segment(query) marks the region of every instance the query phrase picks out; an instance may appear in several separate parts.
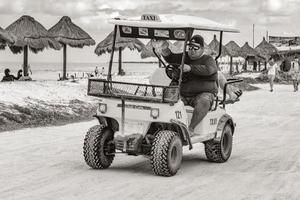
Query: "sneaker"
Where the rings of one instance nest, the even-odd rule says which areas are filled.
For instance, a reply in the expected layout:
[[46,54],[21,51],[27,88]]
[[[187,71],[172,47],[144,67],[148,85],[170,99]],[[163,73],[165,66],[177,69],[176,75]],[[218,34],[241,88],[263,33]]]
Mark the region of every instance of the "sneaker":
[[191,137],[195,135],[194,130],[193,131],[190,127],[189,129],[189,133],[190,137]]
[[235,99],[239,99],[239,97],[243,94],[242,90],[238,90],[233,93],[238,97]]

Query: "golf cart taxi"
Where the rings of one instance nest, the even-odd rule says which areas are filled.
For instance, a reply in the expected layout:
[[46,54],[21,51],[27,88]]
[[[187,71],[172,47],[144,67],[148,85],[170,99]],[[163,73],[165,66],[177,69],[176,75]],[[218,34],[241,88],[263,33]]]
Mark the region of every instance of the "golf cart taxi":
[[[167,176],[175,175],[180,167],[182,159],[182,146],[187,146],[192,150],[193,144],[201,142],[205,144],[205,152],[208,160],[215,162],[226,162],[230,156],[232,148],[232,138],[235,127],[233,120],[225,111],[226,99],[226,85],[224,90],[223,98],[216,98],[211,109],[205,118],[196,126],[194,135],[190,134],[188,128],[193,112],[193,108],[182,103],[179,91],[183,76],[184,53],[180,67],[166,66],[164,71],[168,74],[176,68],[179,72],[178,85],[162,85],[121,82],[113,81],[111,76],[117,29],[120,31],[120,36],[125,37],[151,39],[184,41],[183,53],[187,47],[187,42],[193,34],[193,30],[216,31],[220,32],[220,41],[222,45],[222,38],[223,32],[238,32],[238,30],[203,18],[177,15],[143,15],[138,18],[111,18],[110,23],[115,24],[114,35],[107,79],[89,79],[88,86],[88,95],[99,97],[99,105],[95,116],[100,124],[90,128],[85,137],[83,151],[86,164],[95,169],[101,169],[108,168],[112,163],[116,153],[125,153],[129,155],[144,155],[150,158],[153,171],[156,175]],[[221,45],[216,59],[221,55]],[[226,83],[230,84],[239,80],[233,80]]]

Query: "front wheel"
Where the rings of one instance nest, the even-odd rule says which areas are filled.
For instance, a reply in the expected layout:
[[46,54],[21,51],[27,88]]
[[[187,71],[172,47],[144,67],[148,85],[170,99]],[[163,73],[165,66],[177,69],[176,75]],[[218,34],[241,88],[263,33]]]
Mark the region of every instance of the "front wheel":
[[107,127],[104,127],[100,125],[96,125],[89,129],[85,137],[83,149],[84,159],[85,157],[85,162],[91,167],[95,169],[104,169],[109,167],[112,163],[114,158],[115,148],[113,144],[113,131]]
[[180,167],[182,159],[182,142],[180,138],[177,133],[172,131],[166,130],[158,132],[158,133],[155,137],[151,150],[151,156],[150,158],[153,172],[158,175],[163,176],[171,176],[175,175]]
[[231,154],[232,150],[232,142],[233,138],[232,133],[233,132],[231,126],[228,124],[226,124],[224,128],[221,136],[221,140],[219,142],[213,141],[215,140],[210,140],[206,142],[205,143],[205,153],[208,160],[211,161],[215,162],[220,163],[226,162],[229,158]]

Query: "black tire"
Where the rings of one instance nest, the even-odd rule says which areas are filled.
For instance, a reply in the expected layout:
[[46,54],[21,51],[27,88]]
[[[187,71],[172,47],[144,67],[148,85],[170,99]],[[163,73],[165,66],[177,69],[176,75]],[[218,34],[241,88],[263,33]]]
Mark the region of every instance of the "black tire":
[[232,129],[230,125],[228,124],[226,124],[224,128],[222,133],[220,142],[215,142],[217,141],[212,140],[205,142],[205,153],[208,160],[214,162],[221,163],[226,162],[229,158],[231,154],[232,148],[232,139],[233,141],[232,133]]
[[152,145],[150,158],[153,172],[158,175],[163,176],[172,176],[176,174],[180,167],[182,159],[182,142],[180,138],[177,133],[172,131],[166,130],[157,133],[157,134]]
[[[94,169],[104,169],[109,167],[112,163],[115,155],[113,153],[115,152],[114,145],[112,151],[110,147],[111,152],[108,152],[109,146],[109,142],[113,141],[113,132],[110,128],[104,127],[100,125],[97,125],[90,128],[87,133],[84,140],[83,151],[85,161],[88,165]],[[110,154],[108,156],[108,153],[112,153]]]

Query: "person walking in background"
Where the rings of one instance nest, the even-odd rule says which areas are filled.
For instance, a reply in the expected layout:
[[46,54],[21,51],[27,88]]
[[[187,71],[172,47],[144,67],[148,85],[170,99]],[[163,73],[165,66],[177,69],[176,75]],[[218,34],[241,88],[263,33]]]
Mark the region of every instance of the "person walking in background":
[[299,62],[298,58],[296,57],[293,63],[293,66],[291,70],[290,71],[292,82],[293,82],[294,92],[297,92],[298,90],[298,86],[300,81]]
[[31,76],[33,74],[31,68],[30,64],[28,64],[28,73],[29,71]]
[[94,73],[95,73],[95,77],[98,77],[99,71],[98,72],[98,67],[96,66]]
[[275,63],[274,58],[271,57],[268,62],[267,67],[268,75],[270,86],[270,92],[273,92],[274,80],[275,79],[278,68],[278,65]]
[[100,75],[104,75],[104,67],[102,67],[100,74]]
[[5,74],[2,80],[2,82],[7,82],[17,80],[17,77],[14,76],[10,74],[10,71],[7,67],[4,71],[4,75]]

